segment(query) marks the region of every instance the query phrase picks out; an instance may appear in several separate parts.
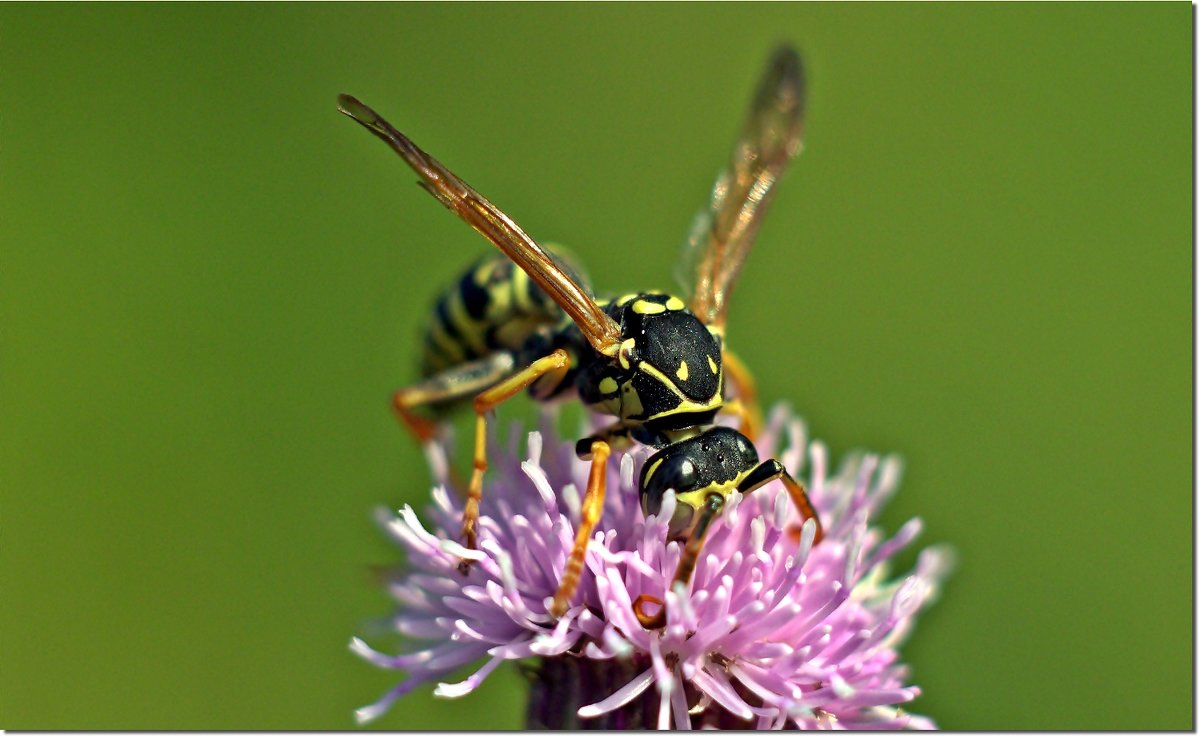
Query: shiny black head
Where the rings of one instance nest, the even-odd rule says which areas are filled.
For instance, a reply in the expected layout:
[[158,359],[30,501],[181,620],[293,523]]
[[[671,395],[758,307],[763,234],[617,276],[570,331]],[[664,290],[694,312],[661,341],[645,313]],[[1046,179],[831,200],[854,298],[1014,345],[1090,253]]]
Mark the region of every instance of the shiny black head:
[[668,531],[670,539],[680,539],[689,533],[696,520],[696,512],[704,506],[709,496],[716,495],[724,499],[759,462],[757,451],[744,435],[733,428],[717,427],[690,438],[664,447],[645,461],[639,481],[641,505],[645,515],[658,514],[661,509],[663,497],[667,490],[675,490],[676,506]]
[[708,424],[722,403],[723,378],[721,359],[721,339],[693,314],[678,297],[659,293],[641,293],[626,296],[608,304],[605,309],[621,328],[622,342],[615,359],[595,361],[581,373],[577,386],[583,401],[597,410],[628,420],[650,424],[660,430],[671,430]]

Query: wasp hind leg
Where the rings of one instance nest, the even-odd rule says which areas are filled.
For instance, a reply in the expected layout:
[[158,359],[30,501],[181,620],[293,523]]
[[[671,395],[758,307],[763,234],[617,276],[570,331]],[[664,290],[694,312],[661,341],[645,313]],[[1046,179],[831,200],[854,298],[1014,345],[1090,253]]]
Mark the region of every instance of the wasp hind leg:
[[[486,438],[486,415],[498,405],[511,398],[543,377],[549,376],[555,381],[562,381],[570,367],[570,360],[566,351],[559,349],[544,357],[479,393],[473,402],[476,415],[476,426],[472,476],[470,481],[463,515],[462,536],[465,546],[470,549],[477,549],[476,525],[479,515],[479,506],[482,495],[483,474],[487,471]],[[463,560],[458,568],[465,573],[470,561]]]
[[485,358],[456,366],[440,372],[414,385],[397,390],[392,397],[393,409],[400,421],[423,446],[434,439],[437,431],[437,424],[435,420],[417,413],[416,408],[450,403],[470,397],[499,382],[512,373],[515,359],[508,353],[497,353]]

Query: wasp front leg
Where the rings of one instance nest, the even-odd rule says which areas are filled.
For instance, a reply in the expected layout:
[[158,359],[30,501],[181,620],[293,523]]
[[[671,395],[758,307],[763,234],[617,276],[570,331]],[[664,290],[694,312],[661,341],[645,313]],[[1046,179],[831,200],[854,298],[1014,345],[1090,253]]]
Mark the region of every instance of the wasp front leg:
[[795,480],[778,460],[770,459],[759,465],[742,479],[737,488],[743,495],[748,494],[775,479],[781,480],[803,521],[812,519],[816,526],[813,544],[819,543],[823,537],[823,529],[820,520],[803,484]]
[[[671,584],[672,590],[678,584],[686,585],[691,579],[707,532],[713,520],[718,516],[724,505],[724,498],[718,494],[712,494],[707,498],[694,527],[687,538]],[[660,629],[666,625],[666,603],[650,595],[641,594],[633,602],[634,615],[645,629]],[[658,605],[657,613],[651,614],[646,612],[647,604]]]
[[[761,463],[755,458],[749,465],[750,470],[740,475],[737,484],[706,495],[702,506],[685,515],[685,519],[695,518],[695,525],[686,534],[684,547],[670,586],[685,585],[691,580],[706,535],[710,525],[724,507],[725,495],[735,487],[744,497],[763,487],[772,480],[779,479],[783,482],[793,503],[804,520],[813,519],[816,527],[813,544],[820,542],[823,536],[823,530],[814,508],[803,485],[795,480],[777,460],[771,459]],[[634,613],[641,624],[648,629],[662,628],[666,623],[666,608],[664,602],[656,597],[644,594],[637,597],[633,604]],[[722,435],[726,438],[733,436],[739,443],[749,443],[743,438],[736,438],[736,431],[726,428],[719,428],[697,438],[693,442],[709,439],[711,450],[718,451]],[[677,469],[671,469],[671,458],[659,461],[660,469],[650,475],[652,490],[654,479],[663,474],[677,473]],[[677,452],[676,457],[689,461],[685,452]],[[658,606],[657,612],[646,611],[649,605]],[[685,503],[677,500],[677,504]]]
[[[486,438],[486,415],[497,406],[544,377],[549,376],[556,384],[564,378],[570,367],[570,360],[566,350],[559,349],[546,356],[535,361],[527,367],[480,393],[475,397],[476,428],[472,475],[463,514],[462,537],[467,548],[474,550],[477,546],[476,524],[479,516],[479,506],[482,495],[483,475],[487,469]],[[464,570],[469,563],[465,561],[459,567]]]

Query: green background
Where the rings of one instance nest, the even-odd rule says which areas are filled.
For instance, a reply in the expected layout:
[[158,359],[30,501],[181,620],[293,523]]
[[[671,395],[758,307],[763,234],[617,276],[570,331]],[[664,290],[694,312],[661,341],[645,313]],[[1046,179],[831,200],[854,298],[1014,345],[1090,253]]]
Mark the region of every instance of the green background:
[[[427,495],[425,462],[388,413],[389,391],[414,377],[417,331],[435,290],[487,245],[413,186],[413,177],[389,151],[333,110],[336,92],[358,94],[516,217],[535,236],[571,245],[602,289],[669,287],[678,244],[728,151],[763,59],[779,39],[803,49],[810,77],[808,148],[785,181],[734,299],[729,334],[770,400],[788,399],[838,454],[857,446],[902,453],[907,476],[884,521],[893,529],[914,514],[928,523],[921,544],[944,541],[957,548],[960,567],[903,652],[925,694],[912,707],[951,729],[1184,729],[1192,727],[1191,263],[1191,8],[1187,5],[137,5],[6,5],[0,7],[1,457],[3,487],[0,725],[11,728],[352,728],[351,713],[398,681],[348,654],[347,638],[390,607],[366,568],[397,556],[371,521],[371,509]],[[429,687],[399,703],[378,725],[390,728],[516,728],[522,707],[518,674],[506,669],[464,702],[433,700]]]

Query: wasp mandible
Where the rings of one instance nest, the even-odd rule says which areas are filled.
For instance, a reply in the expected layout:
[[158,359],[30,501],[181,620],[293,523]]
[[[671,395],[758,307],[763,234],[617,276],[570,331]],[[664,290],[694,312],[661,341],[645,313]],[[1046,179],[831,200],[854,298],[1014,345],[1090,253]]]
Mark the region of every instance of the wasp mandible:
[[[577,535],[548,613],[557,619],[566,612],[580,580],[586,548],[603,509],[607,463],[614,445],[634,441],[656,449],[640,471],[639,492],[644,514],[659,514],[665,492],[673,489],[677,502],[667,535],[685,544],[673,581],[688,583],[706,534],[733,489],[745,495],[778,478],[803,519],[815,523],[814,543],[821,541],[821,525],[804,487],[775,459],[760,461],[751,440],[759,418],[753,381],[742,363],[725,348],[724,328],[729,295],[752,244],[780,174],[802,147],[805,84],[802,65],[796,51],[784,45],[771,56],[730,159],[690,234],[684,260],[692,287],[691,301],[656,291],[632,293],[615,299],[597,298],[568,254],[540,246],[508,216],[363,103],[348,95],[339,95],[339,110],[388,144],[420,176],[418,184],[502,251],[480,260],[437,300],[425,338],[423,381],[396,391],[392,402],[399,419],[424,443],[435,435],[435,421],[415,411],[473,397],[476,416],[473,467],[462,519],[463,544],[474,549],[486,461],[487,416],[495,407],[524,390],[543,401],[573,393],[591,410],[617,420],[576,444],[577,455],[592,462]],[[648,629],[665,625],[664,602],[644,595],[633,604],[639,620]],[[719,411],[740,416],[741,430],[713,423]],[[739,396],[726,400],[726,374],[732,378]],[[647,613],[647,604],[658,604],[657,612]]]

